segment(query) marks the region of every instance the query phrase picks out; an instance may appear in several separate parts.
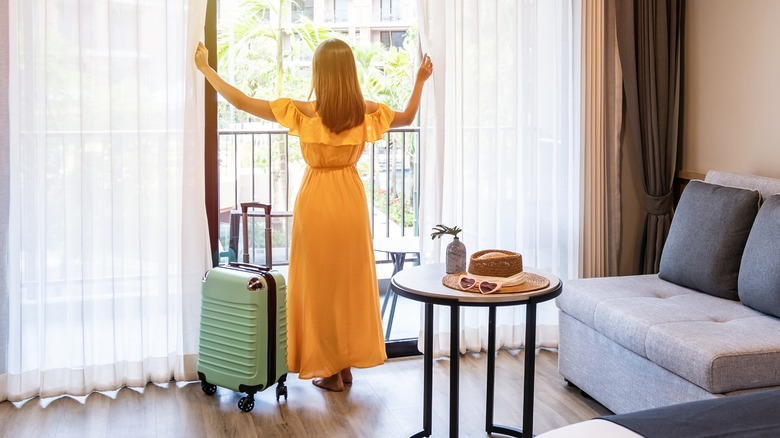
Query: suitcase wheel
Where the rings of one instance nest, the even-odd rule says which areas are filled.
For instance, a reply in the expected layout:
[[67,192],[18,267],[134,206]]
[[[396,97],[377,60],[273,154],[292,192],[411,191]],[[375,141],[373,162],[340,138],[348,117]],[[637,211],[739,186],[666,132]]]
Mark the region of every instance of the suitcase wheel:
[[283,382],[278,383],[278,384],[276,388],[276,397],[277,403],[282,395],[283,396],[284,396],[286,402],[288,391],[287,393],[287,388],[284,384]]
[[216,385],[210,384],[206,382],[202,382],[201,385],[202,390],[205,394],[210,396],[215,394],[217,389]]
[[238,400],[238,408],[243,412],[250,412],[253,410],[254,406],[254,398],[245,396]]

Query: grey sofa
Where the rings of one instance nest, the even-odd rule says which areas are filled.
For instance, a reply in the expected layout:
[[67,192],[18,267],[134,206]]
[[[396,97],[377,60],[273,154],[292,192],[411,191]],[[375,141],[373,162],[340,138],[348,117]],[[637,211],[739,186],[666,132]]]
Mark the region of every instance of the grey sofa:
[[730,395],[780,388],[780,194],[780,180],[710,171],[703,181],[689,182],[680,200],[662,253],[660,274],[571,280],[565,283],[564,291],[556,300],[560,317],[559,371],[564,378],[617,414]]

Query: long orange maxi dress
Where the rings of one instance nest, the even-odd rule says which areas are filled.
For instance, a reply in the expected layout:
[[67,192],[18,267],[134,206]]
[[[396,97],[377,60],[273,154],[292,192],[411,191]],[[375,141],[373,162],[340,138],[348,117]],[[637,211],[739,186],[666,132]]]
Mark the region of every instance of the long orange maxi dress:
[[388,129],[395,112],[381,103],[377,111],[366,115],[363,124],[336,135],[325,127],[319,117],[308,117],[297,108],[292,100],[284,98],[271,102],[271,108],[278,122],[289,129],[290,135],[299,136],[302,155],[307,165],[294,206],[288,286],[287,318],[288,322],[288,367],[290,372],[298,372],[300,378],[329,377],[348,367],[366,368],[382,364],[386,357],[379,306],[378,287],[367,203],[364,187],[355,166],[364,150],[365,143],[379,140]]

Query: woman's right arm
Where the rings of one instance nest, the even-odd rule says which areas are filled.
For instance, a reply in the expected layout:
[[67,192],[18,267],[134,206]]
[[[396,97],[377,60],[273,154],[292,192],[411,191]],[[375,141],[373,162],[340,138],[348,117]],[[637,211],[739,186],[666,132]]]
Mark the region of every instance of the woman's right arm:
[[418,110],[423,86],[426,80],[431,76],[433,67],[429,55],[425,54],[420,65],[412,93],[406,107],[403,112],[396,112],[393,120],[390,125],[391,128],[397,127],[408,126],[413,122]]
[[196,66],[203,74],[205,78],[215,89],[220,94],[231,104],[240,110],[247,112],[256,116],[273,122],[277,121],[267,100],[252,98],[248,96],[222,79],[208,64],[208,51],[203,43],[199,42],[195,55],[195,62]]

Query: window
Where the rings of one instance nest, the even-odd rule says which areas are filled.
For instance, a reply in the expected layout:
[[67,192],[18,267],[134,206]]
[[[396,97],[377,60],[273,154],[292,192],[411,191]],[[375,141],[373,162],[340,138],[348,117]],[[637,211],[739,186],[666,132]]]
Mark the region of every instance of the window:
[[296,0],[291,2],[292,20],[297,21],[303,18],[310,20],[314,20],[314,0]]
[[347,0],[334,0],[333,4],[334,6],[333,12],[334,22],[344,22],[348,21],[348,7]]
[[380,21],[396,21],[400,19],[399,9],[397,0],[380,0],[380,6],[381,14]]
[[381,43],[387,47],[391,47],[402,48],[404,40],[406,36],[406,31],[380,31],[380,39]]
[[[293,203],[300,186],[306,166],[301,155],[299,137],[288,137],[287,132],[276,124],[266,123],[237,110],[220,99],[218,115],[214,114],[217,143],[208,155],[215,157],[210,182],[214,194],[212,220],[213,248],[220,248],[220,262],[241,259],[242,236],[235,240],[230,220],[239,203],[251,200],[272,203],[276,215],[272,222],[275,266],[288,264]],[[363,90],[372,90],[377,100],[396,108],[403,107],[413,87],[414,56],[401,56],[391,66],[383,61],[391,46],[400,47],[406,37],[405,26],[378,23],[382,4],[395,14],[411,19],[415,17],[414,1],[354,0],[293,0],[286,12],[290,20],[282,19],[283,70],[282,74],[283,94],[305,101],[310,90],[312,52],[306,39],[316,32],[350,42],[358,58]],[[356,167],[364,184],[372,231],[379,237],[420,235],[417,224],[419,196],[419,128],[408,127],[395,130],[373,145],[368,144]],[[218,46],[222,44],[237,44],[234,57],[224,56],[218,63],[221,71],[232,73],[231,82],[247,94],[262,97],[275,96],[279,72],[276,68],[279,30],[279,17],[271,17],[269,23],[251,19],[251,26],[244,26],[242,19],[254,13],[250,6],[265,2],[238,0],[219,0],[224,13],[221,20],[213,25],[213,31],[220,27]],[[388,347],[391,356],[416,353],[416,340],[410,341],[419,331],[416,304],[399,299]],[[257,235],[250,234],[250,260],[262,260],[264,256],[262,225],[258,223]],[[382,294],[393,267],[387,254],[376,254]],[[377,48],[381,30],[390,30],[385,46]],[[362,16],[369,7],[374,14],[371,21]],[[313,26],[299,20],[312,17]],[[410,44],[410,50],[417,51],[417,44]],[[416,33],[409,32],[410,43]]]

